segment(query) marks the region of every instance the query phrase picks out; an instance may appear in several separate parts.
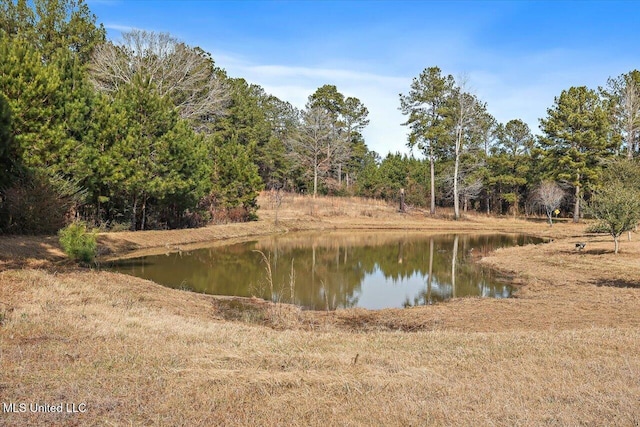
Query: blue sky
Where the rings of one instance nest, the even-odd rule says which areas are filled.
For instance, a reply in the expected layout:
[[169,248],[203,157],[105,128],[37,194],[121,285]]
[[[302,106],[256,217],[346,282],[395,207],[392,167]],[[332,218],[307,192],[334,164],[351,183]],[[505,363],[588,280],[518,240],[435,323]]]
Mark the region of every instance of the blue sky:
[[408,92],[411,80],[427,67],[439,66],[446,75],[467,76],[470,90],[488,104],[488,110],[502,123],[518,117],[528,123],[534,133],[538,133],[538,122],[564,88],[584,85],[595,89],[606,84],[606,80],[640,67],[640,33],[636,22],[640,12],[640,2],[632,1],[339,1],[210,1],[88,0],[91,10],[108,30],[108,38],[117,41],[122,32],[134,28],[168,33],[193,46],[198,46],[211,53],[216,63],[231,75],[261,85],[266,91],[302,109],[309,95],[324,84],[334,84],[345,95],[358,97],[369,109],[370,124],[364,133],[368,147],[383,155],[390,151],[408,152],[403,116],[399,111],[399,94]]

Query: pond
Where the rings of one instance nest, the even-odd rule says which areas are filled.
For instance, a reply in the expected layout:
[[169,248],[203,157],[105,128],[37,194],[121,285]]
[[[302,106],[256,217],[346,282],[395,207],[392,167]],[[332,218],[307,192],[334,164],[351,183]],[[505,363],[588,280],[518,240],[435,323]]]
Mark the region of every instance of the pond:
[[375,309],[423,305],[458,297],[474,296],[498,298],[511,297],[512,288],[496,272],[475,262],[496,248],[542,242],[542,239],[523,235],[426,235],[422,233],[375,232],[359,233],[330,232],[326,233],[295,233],[224,246],[124,260],[113,264],[110,269],[149,280],[170,287],[217,295],[254,296],[278,302],[293,303],[307,309],[322,310],[357,307]]

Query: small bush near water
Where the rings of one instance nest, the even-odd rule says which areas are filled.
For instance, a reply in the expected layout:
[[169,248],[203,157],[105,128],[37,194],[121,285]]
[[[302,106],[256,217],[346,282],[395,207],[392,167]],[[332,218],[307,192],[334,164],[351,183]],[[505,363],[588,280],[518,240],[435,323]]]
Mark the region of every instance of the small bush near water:
[[75,222],[58,231],[60,244],[67,255],[73,260],[78,260],[87,263],[92,262],[97,253],[97,240],[95,231],[88,231],[87,226],[84,222]]

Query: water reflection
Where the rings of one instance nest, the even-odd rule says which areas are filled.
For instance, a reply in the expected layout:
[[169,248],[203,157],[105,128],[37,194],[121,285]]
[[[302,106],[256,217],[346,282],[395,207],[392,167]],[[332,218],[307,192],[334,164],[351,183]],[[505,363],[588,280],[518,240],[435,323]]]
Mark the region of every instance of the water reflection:
[[423,234],[357,233],[318,233],[276,236],[256,241],[183,253],[147,257],[126,261],[113,266],[114,270],[149,279],[167,286],[220,295],[255,296],[282,302],[290,302],[308,308],[320,310],[355,307],[374,309],[431,304],[454,297],[475,296],[503,298],[511,295],[511,288],[493,272],[472,261],[497,248],[530,243],[539,243],[540,239],[519,235],[449,235],[427,236]]

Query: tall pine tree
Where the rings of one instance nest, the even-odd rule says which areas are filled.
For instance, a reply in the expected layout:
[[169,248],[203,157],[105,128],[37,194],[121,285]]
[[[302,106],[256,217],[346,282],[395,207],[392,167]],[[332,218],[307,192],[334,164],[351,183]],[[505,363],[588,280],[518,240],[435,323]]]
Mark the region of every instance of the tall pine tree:
[[601,160],[613,154],[617,144],[611,137],[610,127],[607,112],[603,107],[600,99],[595,91],[582,86],[562,91],[561,95],[555,98],[554,106],[547,110],[547,117],[540,120],[540,126],[545,135],[540,140],[541,145],[545,150],[544,160],[548,178],[569,183],[574,189],[574,204],[573,221],[578,223],[580,216],[580,203],[584,190],[589,188],[598,178],[601,168]]
[[408,145],[420,149],[430,162],[430,214],[435,214],[435,161],[442,157],[442,152],[450,145],[451,137],[446,125],[446,105],[454,87],[454,80],[451,75],[443,76],[439,67],[431,67],[426,69],[417,77],[413,79],[409,93],[405,95],[400,94],[401,112],[409,117],[404,124],[411,128]]

